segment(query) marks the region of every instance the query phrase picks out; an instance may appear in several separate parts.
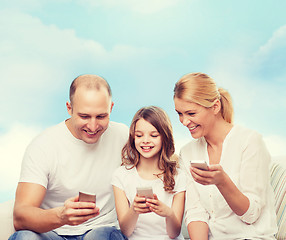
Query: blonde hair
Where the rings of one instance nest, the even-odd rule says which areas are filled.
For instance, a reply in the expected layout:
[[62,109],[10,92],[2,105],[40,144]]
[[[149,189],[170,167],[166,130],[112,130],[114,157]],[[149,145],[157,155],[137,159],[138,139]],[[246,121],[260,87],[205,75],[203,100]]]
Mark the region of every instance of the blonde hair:
[[[178,156],[174,154],[175,150],[174,144],[173,133],[171,124],[170,120],[168,116],[164,110],[158,107],[154,106],[150,106],[148,107],[144,107],[138,110],[134,116],[130,126],[129,138],[126,144],[122,150],[122,163],[127,169],[132,169],[138,165],[140,159],[140,155],[135,146],[135,132],[136,124],[140,119],[144,119],[155,127],[161,136],[162,142],[162,147],[160,153],[158,165],[159,169],[162,170],[162,174],[157,175],[163,182],[164,186],[164,190],[168,192],[172,192],[174,188],[175,184],[174,176],[177,174],[177,166]],[[127,168],[127,167],[131,165],[131,167]]]
[[204,107],[208,108],[212,107],[217,99],[221,101],[221,109],[220,111],[223,118],[226,122],[231,123],[233,122],[233,111],[232,100],[230,95],[227,91],[222,88],[217,88],[216,84],[213,79],[206,74],[198,72],[199,73],[190,73],[183,76],[176,84],[174,90],[174,98],[178,98],[188,102],[192,102],[200,105]]

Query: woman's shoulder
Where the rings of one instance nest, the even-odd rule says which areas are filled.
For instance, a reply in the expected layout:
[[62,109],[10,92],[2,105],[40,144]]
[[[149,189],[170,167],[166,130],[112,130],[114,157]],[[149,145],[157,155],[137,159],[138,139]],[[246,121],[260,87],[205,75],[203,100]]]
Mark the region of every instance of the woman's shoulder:
[[186,144],[180,149],[180,154],[185,153],[191,152],[195,150],[200,150],[201,148],[205,148],[206,142],[204,138],[202,137],[203,138],[195,139],[194,139],[190,141]]
[[235,139],[239,140],[245,143],[251,141],[261,141],[262,137],[262,136],[260,133],[253,129],[248,128],[244,126],[238,125],[234,125],[233,129],[232,130],[232,138]]

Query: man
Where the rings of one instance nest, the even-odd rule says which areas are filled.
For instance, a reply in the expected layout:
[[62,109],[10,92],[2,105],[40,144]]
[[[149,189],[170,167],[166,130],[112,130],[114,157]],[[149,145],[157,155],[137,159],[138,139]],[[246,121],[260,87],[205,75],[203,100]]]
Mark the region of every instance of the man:
[[[20,179],[17,189],[14,210],[14,226],[17,231],[8,239],[83,239],[88,240],[125,239],[121,232],[115,228],[117,221],[113,197],[112,188],[110,184],[112,173],[121,164],[121,150],[128,138],[128,129],[126,125],[108,121],[114,104],[111,98],[111,90],[107,82],[101,77],[94,75],[82,75],[75,79],[70,86],[70,102],[66,103],[68,113],[71,117],[63,122],[46,130],[32,141],[28,147],[23,159]],[[79,201],[79,191],[96,194],[96,203]]]

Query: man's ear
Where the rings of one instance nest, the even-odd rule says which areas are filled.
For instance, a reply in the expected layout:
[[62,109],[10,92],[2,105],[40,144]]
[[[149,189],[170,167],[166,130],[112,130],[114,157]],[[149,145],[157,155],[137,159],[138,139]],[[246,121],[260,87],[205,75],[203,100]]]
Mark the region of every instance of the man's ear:
[[111,114],[114,104],[114,102],[111,102],[110,112]]
[[218,99],[216,99],[214,105],[212,107],[213,111],[215,115],[219,113],[221,109],[221,101]]
[[70,116],[72,115],[72,108],[71,103],[67,101],[66,103],[67,111]]

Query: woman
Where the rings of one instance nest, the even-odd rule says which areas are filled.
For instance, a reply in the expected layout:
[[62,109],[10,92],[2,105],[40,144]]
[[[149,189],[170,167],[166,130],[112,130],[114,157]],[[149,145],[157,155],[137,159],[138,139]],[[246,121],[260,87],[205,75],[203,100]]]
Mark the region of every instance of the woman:
[[[274,235],[277,230],[272,189],[269,180],[269,167],[270,157],[264,144],[261,135],[252,130],[233,124],[233,111],[231,98],[228,92],[222,89],[218,89],[213,79],[202,73],[192,73],[184,76],[176,83],[174,90],[174,98],[175,108],[182,124],[188,128],[194,140],[189,143],[181,149],[182,166],[187,172],[189,179],[186,201],[186,223],[191,239],[274,239]],[[190,166],[191,160],[205,160],[208,164],[208,170],[204,170]]]

